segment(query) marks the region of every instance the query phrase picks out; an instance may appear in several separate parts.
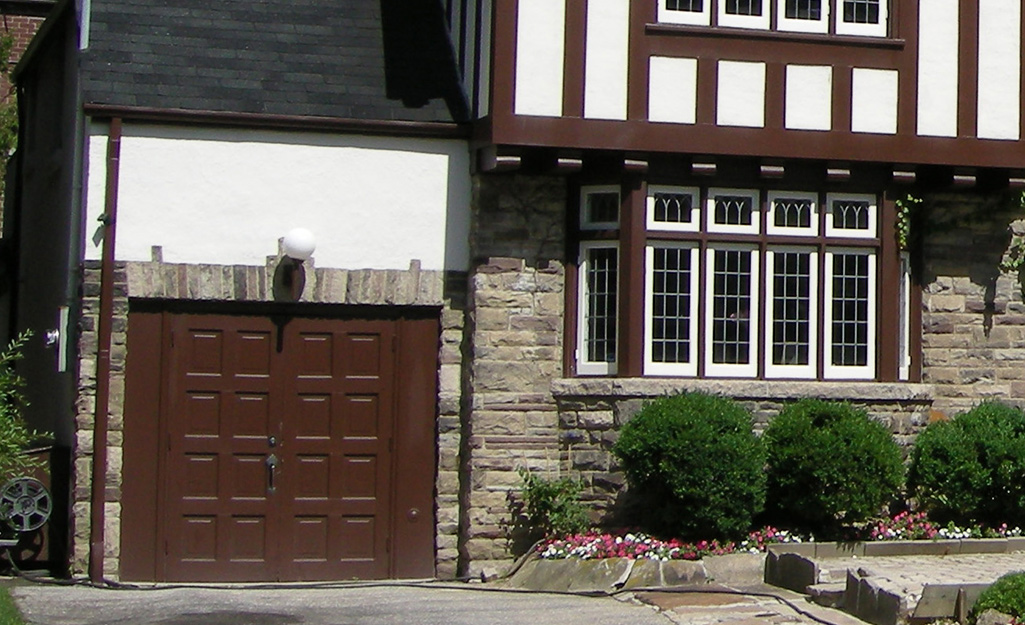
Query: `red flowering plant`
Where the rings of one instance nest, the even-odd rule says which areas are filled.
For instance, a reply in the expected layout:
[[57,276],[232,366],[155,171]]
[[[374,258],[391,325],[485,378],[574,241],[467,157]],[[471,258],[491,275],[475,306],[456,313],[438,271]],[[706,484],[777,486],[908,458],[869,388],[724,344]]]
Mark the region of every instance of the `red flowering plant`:
[[674,560],[699,560],[707,556],[744,552],[758,553],[765,551],[766,545],[785,542],[801,542],[801,537],[769,527],[751,533],[748,538],[739,543],[701,540],[693,543],[687,543],[674,539],[664,541],[639,532],[628,533],[621,536],[597,533],[578,534],[559,539],[550,539],[539,545],[538,552],[542,559],[599,559],[610,558],[647,559],[663,561]]
[[869,524],[862,529],[860,539],[873,541],[986,538],[1003,538],[1021,536],[1023,531],[1018,527],[1010,527],[1005,523],[995,527],[978,526],[970,527],[960,527],[951,522],[945,527],[939,526],[929,520],[925,512],[902,512],[891,518],[879,520]]

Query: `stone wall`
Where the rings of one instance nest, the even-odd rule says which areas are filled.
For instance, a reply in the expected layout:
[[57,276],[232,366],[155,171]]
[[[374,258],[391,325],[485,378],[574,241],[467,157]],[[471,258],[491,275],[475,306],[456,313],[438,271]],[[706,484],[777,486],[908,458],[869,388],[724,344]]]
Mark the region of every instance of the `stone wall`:
[[563,465],[558,442],[558,417],[549,382],[562,374],[564,273],[565,180],[556,177],[482,176],[476,180],[471,242],[474,264],[470,282],[471,311],[469,315],[470,354],[468,384],[471,401],[464,431],[464,505],[462,553],[465,560],[464,572],[474,576],[501,572],[511,561],[509,546],[510,494],[519,490],[521,479],[516,470],[521,467],[556,476]]
[[884,423],[900,444],[906,448],[918,432],[927,425],[931,413],[933,390],[930,385],[898,383],[842,383],[808,381],[774,382],[735,380],[693,380],[658,378],[645,379],[631,378],[556,379],[551,386],[560,416],[560,447],[566,460],[565,470],[583,481],[585,498],[593,510],[592,521],[609,526],[629,525],[629,520],[620,517],[624,480],[611,449],[618,437],[619,429],[653,398],[686,391],[700,391],[736,399],[755,415],[755,431],[761,431],[786,403],[802,397],[812,397],[829,400],[848,401],[866,410],[872,418]]
[[1025,306],[1021,297],[1025,273],[1001,270],[1001,263],[1008,255],[1011,242],[1025,242],[1025,212],[1016,193],[985,195],[963,193],[926,197],[926,217],[921,220],[923,263],[923,380],[935,388],[935,410],[950,417],[986,399],[998,399],[1025,407]]
[[[442,307],[438,410],[438,472],[436,484],[436,564],[439,577],[455,577],[459,553],[457,548],[459,496],[458,472],[466,275],[459,272],[422,271],[415,260],[408,270],[343,270],[314,268],[308,260],[302,302],[365,305],[431,306]],[[105,576],[116,580],[119,571],[123,435],[124,377],[127,352],[126,339],[130,298],[219,301],[273,301],[273,277],[281,258],[269,257],[265,267],[173,264],[161,262],[158,248],[152,262],[116,263],[112,334],[107,473],[106,477]],[[91,474],[95,405],[97,336],[100,284],[100,263],[93,261],[84,265],[82,310],[79,322],[79,382],[76,409],[76,441],[73,457],[72,573],[83,573],[88,566]]]

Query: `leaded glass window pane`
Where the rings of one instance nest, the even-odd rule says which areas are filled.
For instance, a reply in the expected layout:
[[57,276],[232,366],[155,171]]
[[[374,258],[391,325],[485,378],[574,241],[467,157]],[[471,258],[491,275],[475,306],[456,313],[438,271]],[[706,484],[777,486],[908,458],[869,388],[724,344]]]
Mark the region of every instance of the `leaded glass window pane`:
[[712,306],[713,311],[712,328],[712,362],[718,364],[748,364],[751,360],[751,336],[750,319],[752,300],[752,252],[743,250],[714,250]]
[[809,365],[811,338],[811,270],[812,255],[808,252],[775,251],[773,255],[772,279],[773,283],[772,320],[772,364],[777,365]]
[[703,11],[703,0],[665,0],[665,8],[669,10],[693,12],[699,12]]
[[868,201],[852,200],[835,200],[833,203],[833,228],[837,230],[869,230],[871,206]]
[[787,19],[817,20],[821,20],[821,0],[786,0],[785,7],[785,14]]
[[751,196],[738,196],[720,195],[715,198],[714,220],[716,224],[731,225],[752,225],[753,203]]
[[774,201],[773,208],[774,226],[781,228],[799,228],[806,229],[811,226],[813,204],[811,200],[805,199],[791,199],[781,198]]
[[657,222],[672,223],[691,223],[692,195],[685,193],[654,193],[654,219]]
[[590,362],[616,362],[617,325],[618,257],[616,248],[594,248],[587,251],[586,329],[586,359]]
[[835,366],[868,366],[870,318],[869,304],[870,300],[870,262],[868,253],[837,253],[833,255],[832,272],[832,320],[832,346],[831,363]]
[[618,223],[619,219],[619,204],[620,206],[619,194],[614,192],[595,192],[586,194],[586,221],[590,223]]
[[653,248],[652,303],[652,361],[662,363],[686,363],[690,361],[691,345],[691,250],[682,248]]
[[848,23],[871,24],[878,24],[880,20],[880,0],[843,0],[843,20]]
[[726,14],[739,15],[762,16],[762,0],[726,0]]

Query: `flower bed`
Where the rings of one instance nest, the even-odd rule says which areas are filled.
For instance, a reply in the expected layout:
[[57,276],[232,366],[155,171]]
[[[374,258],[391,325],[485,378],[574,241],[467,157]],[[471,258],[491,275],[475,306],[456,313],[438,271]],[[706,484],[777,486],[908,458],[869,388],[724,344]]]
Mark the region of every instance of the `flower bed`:
[[733,553],[762,553],[768,544],[791,543],[802,543],[802,538],[783,530],[768,527],[750,534],[748,538],[740,542],[699,541],[695,543],[687,543],[674,539],[665,541],[640,533],[630,533],[620,536],[596,533],[577,534],[560,539],[548,539],[538,547],[539,556],[544,559],[563,559],[567,558],[590,559],[621,558],[665,561],[674,560],[698,560],[710,555],[725,555]]
[[[584,560],[613,558],[646,559],[659,561],[682,560],[699,560],[707,556],[737,553],[763,553],[768,545],[774,544],[807,542],[814,539],[771,527],[751,532],[747,539],[738,542],[702,541],[690,543],[675,539],[663,540],[638,532],[631,532],[620,535],[593,532],[545,540],[537,549],[539,557],[550,560],[575,558]],[[859,528],[852,528],[843,539],[853,542],[1021,537],[1024,532],[1018,527],[1010,528],[1005,524],[995,528],[978,527],[964,528],[952,524],[942,527],[928,520],[926,514],[903,512],[893,517],[876,521]]]

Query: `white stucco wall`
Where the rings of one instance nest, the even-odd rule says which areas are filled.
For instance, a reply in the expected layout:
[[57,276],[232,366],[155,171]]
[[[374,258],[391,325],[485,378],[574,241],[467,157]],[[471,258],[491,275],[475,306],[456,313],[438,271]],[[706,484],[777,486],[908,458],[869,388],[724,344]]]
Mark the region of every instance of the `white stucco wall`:
[[584,117],[600,119],[625,120],[627,116],[630,6],[629,0],[587,0],[584,102]]
[[692,124],[696,123],[697,73],[697,58],[677,58],[653,56],[649,60],[648,116],[650,121]]
[[897,133],[899,75],[897,71],[862,68],[852,68],[852,99],[851,132],[893,134]]
[[979,0],[978,114],[977,136],[981,138],[1009,140],[1018,140],[1020,135],[1021,53],[1021,0]]
[[[122,139],[116,239],[117,260],[151,260],[151,246],[161,246],[164,262],[260,265],[277,252],[278,239],[294,226],[310,229],[317,238],[314,266],[335,268],[408,269],[411,260],[419,260],[423,269],[467,269],[470,194],[469,157],[466,142],[457,140],[370,137],[238,129],[125,125]],[[105,201],[107,126],[93,124],[90,136],[85,258],[99,259],[102,242],[95,234]]]
[[565,0],[522,0],[518,3],[516,45],[516,71],[514,101],[514,112],[519,115],[558,116],[562,115],[565,29]]
[[957,136],[958,100],[958,80],[959,0],[921,0],[919,21],[918,80],[918,135],[953,137]]
[[724,126],[763,127],[765,118],[765,98],[766,64],[757,62],[718,61],[718,70],[716,124]]
[[786,69],[785,98],[785,127],[789,129],[812,130],[832,130],[832,66],[788,65]]

